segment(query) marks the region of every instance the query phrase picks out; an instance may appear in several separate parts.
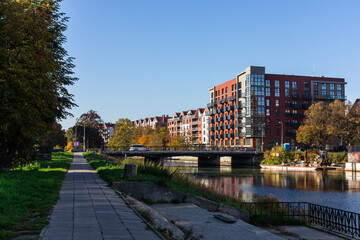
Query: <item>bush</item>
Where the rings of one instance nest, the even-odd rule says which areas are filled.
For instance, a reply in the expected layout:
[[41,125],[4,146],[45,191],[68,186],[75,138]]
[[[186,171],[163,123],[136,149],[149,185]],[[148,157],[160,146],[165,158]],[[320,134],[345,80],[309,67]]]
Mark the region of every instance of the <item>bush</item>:
[[283,146],[274,146],[271,151],[266,151],[264,154],[264,160],[260,163],[270,165],[278,165],[283,163],[284,162],[290,162],[294,161],[295,157],[295,153],[294,152],[286,151],[283,150]]
[[332,163],[340,163],[344,164],[348,159],[348,155],[347,152],[329,152],[328,155],[330,161],[332,161]]

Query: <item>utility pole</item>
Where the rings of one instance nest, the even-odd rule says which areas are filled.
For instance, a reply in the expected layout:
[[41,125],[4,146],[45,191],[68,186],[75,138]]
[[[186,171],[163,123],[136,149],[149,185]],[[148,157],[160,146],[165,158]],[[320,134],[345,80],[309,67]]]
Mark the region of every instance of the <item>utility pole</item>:
[[281,125],[281,145],[283,145],[283,125],[282,121],[279,121],[279,122]]
[[76,119],[75,128],[75,141],[77,141],[77,123],[79,118]]
[[264,134],[264,129],[265,123],[264,123],[261,125],[262,129],[262,137],[261,142],[262,140],[261,150],[264,151],[263,149],[264,141],[263,142]]
[[83,143],[83,149],[84,153],[86,149],[86,145],[85,142],[86,144],[85,139],[86,139],[85,136],[85,122],[84,125],[84,130]]

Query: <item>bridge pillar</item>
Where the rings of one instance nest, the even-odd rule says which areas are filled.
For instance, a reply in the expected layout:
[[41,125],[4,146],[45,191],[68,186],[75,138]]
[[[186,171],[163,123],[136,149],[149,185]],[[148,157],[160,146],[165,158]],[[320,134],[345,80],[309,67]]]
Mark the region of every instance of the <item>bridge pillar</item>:
[[147,156],[146,158],[145,156],[144,163],[150,162],[156,164],[158,164],[162,166],[164,165],[164,157],[154,156],[150,156],[152,157]]
[[234,167],[248,165],[259,165],[260,163],[263,159],[263,155],[261,153],[260,155],[256,155],[238,156],[233,156],[231,160],[231,166]]
[[198,167],[219,167],[220,165],[220,157],[216,156],[209,157],[205,156],[199,156],[198,159]]

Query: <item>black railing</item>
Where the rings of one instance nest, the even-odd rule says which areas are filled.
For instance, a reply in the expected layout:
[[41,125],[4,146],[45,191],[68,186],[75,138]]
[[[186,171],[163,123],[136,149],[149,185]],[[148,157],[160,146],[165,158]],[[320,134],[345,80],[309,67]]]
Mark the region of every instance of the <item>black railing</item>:
[[320,205],[307,202],[254,202],[250,203],[244,203],[239,206],[248,211],[251,217],[266,215],[280,215],[304,221],[308,224],[315,225],[325,228],[331,231],[337,232],[359,238],[360,236],[360,213],[356,213],[338,209]]
[[[147,147],[147,151],[255,151],[255,149],[254,148],[242,147],[216,146],[194,145],[190,145],[186,146],[145,146]],[[101,149],[104,151],[128,151],[130,147],[120,146],[114,146],[112,147],[108,146]],[[224,134],[220,134],[218,135],[212,135],[211,134],[210,139],[214,140],[215,139],[219,139],[224,138]],[[233,137],[233,134],[230,134],[231,137]]]

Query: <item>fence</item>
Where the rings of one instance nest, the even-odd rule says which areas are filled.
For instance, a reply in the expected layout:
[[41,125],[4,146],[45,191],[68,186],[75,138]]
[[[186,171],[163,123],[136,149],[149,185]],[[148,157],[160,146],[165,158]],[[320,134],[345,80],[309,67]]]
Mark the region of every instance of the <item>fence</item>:
[[[255,151],[255,149],[254,148],[242,147],[236,147],[216,146],[147,146],[149,147],[151,151]],[[103,148],[104,151],[128,151],[130,147],[126,146],[118,146],[110,147],[108,146]]]
[[360,214],[320,205],[307,202],[255,202],[251,203],[245,203],[241,204],[241,208],[249,211],[250,216],[273,215],[280,215],[290,217],[294,219],[303,220],[311,225],[316,225],[327,229],[336,232],[359,238],[360,236]]

